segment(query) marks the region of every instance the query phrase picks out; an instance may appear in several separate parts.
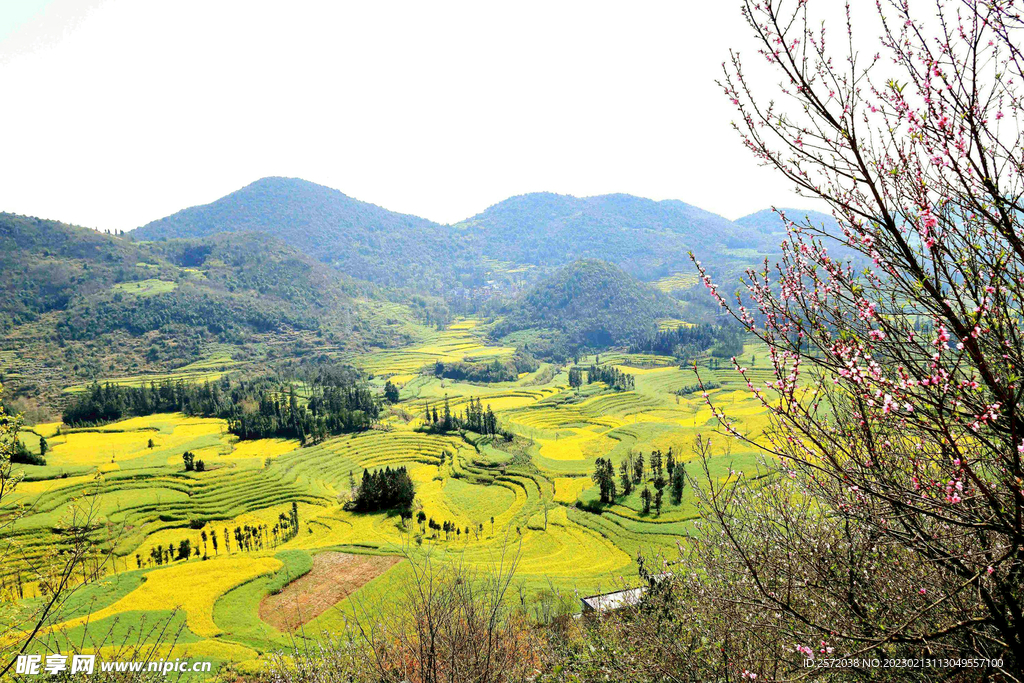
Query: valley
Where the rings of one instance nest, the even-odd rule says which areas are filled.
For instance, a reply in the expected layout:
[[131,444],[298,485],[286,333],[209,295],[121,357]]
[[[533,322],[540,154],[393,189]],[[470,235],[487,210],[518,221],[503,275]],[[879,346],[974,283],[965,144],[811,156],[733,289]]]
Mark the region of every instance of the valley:
[[[615,391],[598,382],[571,389],[565,369],[546,363],[515,381],[483,385],[440,379],[431,374],[409,372],[431,359],[496,358],[512,350],[481,343],[476,320],[465,318],[423,344],[350,359],[373,370],[375,383],[399,381],[400,399],[371,431],[336,436],[304,449],[293,439],[236,440],[223,420],[163,414],[127,419],[90,429],[39,423],[23,430],[21,438],[30,448],[41,436],[49,442],[46,468],[24,467],[28,477],[4,506],[31,510],[14,529],[17,541],[39,560],[72,506],[103,520],[94,535],[113,550],[99,580],[84,587],[73,597],[75,616],[50,626],[51,638],[80,640],[98,647],[124,629],[165,633],[164,624],[176,630],[174,655],[255,664],[263,653],[287,646],[298,633],[307,638],[338,628],[348,612],[392,594],[410,577],[404,565],[424,553],[455,554],[482,571],[504,554],[519,556],[518,581],[530,600],[557,595],[571,606],[578,596],[611,590],[635,580],[635,555],[663,552],[670,557],[696,515],[689,490],[676,505],[667,500],[661,512],[644,513],[638,493],[602,506],[591,473],[599,456],[619,463],[629,456],[671,450],[686,468],[696,434],[713,434],[715,421],[698,391],[680,396],[676,390],[695,382],[693,371],[681,369],[669,360],[616,352],[581,358],[579,364],[618,368],[636,381],[634,391]],[[281,619],[262,620],[261,606],[279,590],[313,571],[318,559],[333,554],[393,559],[359,566],[362,578],[332,606]],[[352,481],[366,469],[406,466],[416,486],[416,510],[431,520],[450,522],[456,531],[434,531],[394,513],[367,514],[345,511]],[[437,435],[421,432],[424,411],[446,400],[454,413],[475,398],[492,408],[514,437],[511,442],[471,433]],[[710,370],[705,363],[699,367],[703,381],[721,383],[714,391],[751,430],[763,429],[767,416],[729,372]],[[258,547],[237,544],[235,528],[271,528],[295,507],[299,524],[294,538],[275,534]],[[757,454],[739,449],[721,458],[717,477],[727,478],[731,469],[754,468]],[[180,458],[186,450],[205,460],[206,472],[184,472]],[[31,574],[27,566],[4,568],[7,585]],[[37,599],[38,585],[18,585],[26,600]],[[169,549],[171,560],[153,561],[155,549]],[[189,591],[174,589],[186,575]],[[179,558],[183,541],[192,550]]]
[[[16,554],[0,571],[2,592],[29,616],[47,598],[55,549],[78,536],[88,547],[65,603],[45,620],[37,648],[77,647],[110,655],[127,640],[167,657],[203,658],[251,671],[264,666],[269,654],[340,631],[353,617],[395,601],[415,578],[415,565],[430,557],[482,573],[514,560],[517,601],[538,621],[580,611],[580,597],[638,584],[638,558],[673,560],[699,517],[688,476],[724,481],[757,467],[758,449],[722,437],[700,383],[755,442],[769,424],[767,409],[748,392],[746,382],[772,380],[767,351],[721,320],[679,255],[637,240],[627,252],[607,242],[609,260],[597,259],[590,225],[618,221],[641,204],[655,221],[645,229],[679,243],[687,228],[695,245],[741,239],[742,227],[680,203],[662,205],[624,196],[583,200],[547,195],[517,198],[465,223],[448,227],[357,207],[355,215],[327,214],[340,225],[361,225],[360,230],[332,234],[333,244],[393,229],[395,238],[442,234],[452,257],[380,248],[373,257],[391,265],[386,275],[321,250],[327,242],[289,236],[290,225],[311,225],[322,189],[275,180],[258,183],[214,207],[197,207],[130,234],[108,236],[59,223],[6,215],[0,223],[7,245],[8,316],[0,354],[8,411],[22,414],[16,491],[0,502]],[[404,471],[415,494],[409,507],[356,509],[365,474]],[[489,245],[518,234],[518,244],[543,246],[531,221],[538,206],[553,213],[559,242],[543,253],[511,250],[502,261]],[[268,192],[284,217],[271,238],[259,232],[214,231],[224,224],[266,230]],[[697,436],[715,436],[717,453],[707,474],[693,457]],[[734,246],[722,246],[722,269],[734,269],[744,260],[724,254]],[[345,405],[323,421],[332,396],[350,397]],[[601,467],[609,467],[618,489],[608,497]],[[742,357],[747,379],[732,369],[731,356]],[[355,200],[329,196],[336,213]],[[8,623],[15,639],[32,621]]]

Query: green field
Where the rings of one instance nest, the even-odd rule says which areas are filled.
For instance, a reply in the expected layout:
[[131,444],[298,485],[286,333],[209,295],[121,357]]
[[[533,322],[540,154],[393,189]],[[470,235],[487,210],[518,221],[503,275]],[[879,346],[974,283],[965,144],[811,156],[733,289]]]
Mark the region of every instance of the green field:
[[[96,547],[113,549],[116,559],[103,570],[107,577],[78,590],[58,623],[48,626],[42,642],[73,638],[101,649],[127,629],[161,643],[168,653],[257,666],[266,653],[289,644],[295,635],[262,619],[260,603],[311,571],[319,554],[334,550],[353,556],[407,556],[413,561],[425,551],[460,558],[471,567],[486,570],[505,552],[520,554],[519,580],[527,597],[552,589],[588,593],[611,589],[634,577],[637,553],[669,553],[685,539],[697,512],[688,486],[679,505],[666,500],[660,513],[643,514],[639,490],[601,507],[591,475],[597,457],[611,458],[616,465],[624,458],[671,448],[680,462],[689,463],[697,434],[712,435],[718,423],[699,393],[678,393],[696,382],[692,370],[680,369],[670,358],[611,352],[579,361],[612,364],[634,377],[635,390],[620,393],[598,382],[570,390],[566,367],[548,364],[511,382],[482,385],[439,379],[421,370],[435,361],[486,359],[511,354],[512,349],[486,344],[471,319],[439,332],[420,328],[408,347],[349,356],[346,360],[368,372],[390,378],[401,386],[401,399],[374,430],[335,437],[310,448],[282,439],[238,442],[222,420],[164,414],[130,419],[93,429],[72,429],[55,423],[28,426],[21,439],[32,448],[43,435],[50,445],[47,467],[18,466],[26,479],[0,512],[26,511],[14,531],[24,553],[22,563],[0,569],[6,586],[16,585],[26,604],[39,599],[39,587],[26,580],[29,562],[42,559],[72,509],[87,507],[101,523],[94,529]],[[446,535],[387,514],[356,514],[342,508],[364,468],[406,465],[416,486],[416,507],[432,520],[452,522],[459,532]],[[454,412],[479,397],[516,436],[512,442],[475,435],[437,435],[419,431],[425,410],[447,403]],[[390,597],[409,576],[408,562],[392,563],[303,626],[304,634],[337,628],[355,604]],[[711,393],[755,440],[767,424],[767,413],[732,372],[701,367],[702,378],[719,384]],[[295,505],[300,523],[295,537],[269,539],[262,547],[245,549],[223,541],[236,526],[270,528]],[[759,454],[737,443],[712,464],[712,477],[727,478],[733,470],[753,469]],[[179,377],[200,382],[233,370],[231,358],[222,355],[180,370]],[[155,564],[155,549],[177,548],[186,539],[197,556]],[[183,472],[181,454],[188,449],[207,462],[206,472]],[[171,645],[157,637],[169,625],[178,634]],[[763,358],[750,369],[758,378],[769,373]],[[116,380],[138,384],[154,378],[140,376]]]
[[126,282],[117,284],[113,287],[113,291],[124,294],[128,294],[145,297],[173,291],[177,288],[177,283],[170,281],[155,279],[148,279],[142,281]]

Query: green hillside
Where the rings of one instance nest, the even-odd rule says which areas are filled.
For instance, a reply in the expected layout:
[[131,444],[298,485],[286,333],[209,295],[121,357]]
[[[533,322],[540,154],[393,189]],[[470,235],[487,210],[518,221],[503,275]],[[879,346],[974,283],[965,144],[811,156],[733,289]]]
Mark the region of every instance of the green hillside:
[[[757,233],[773,238],[771,244],[775,245],[785,238],[785,225],[779,213],[772,209],[764,209],[738,219],[734,223]],[[788,219],[802,224],[808,219],[816,226],[820,225],[833,234],[841,234],[834,218],[830,215],[819,212],[789,208],[778,209],[786,215]]]
[[277,348],[294,352],[317,345],[349,350],[367,342],[388,343],[400,322],[371,324],[357,299],[371,292],[367,287],[275,239],[250,233],[224,234],[205,239],[175,240],[150,244],[53,221],[0,213],[0,361],[0,373],[29,395],[52,395],[57,386],[100,376],[168,371],[215,356],[238,359],[262,356]]
[[352,277],[388,285],[403,285],[414,281],[426,289],[439,288],[438,278],[453,280],[451,247],[445,227],[421,218],[397,213],[349,197],[336,190],[295,178],[270,177],[261,179],[210,204],[188,208],[139,228],[130,233],[135,240],[159,240],[201,237],[223,232],[263,232],[316,259],[335,266]]
[[556,331],[555,341],[573,347],[601,348],[624,344],[653,335],[657,330],[656,319],[680,316],[680,305],[664,294],[637,281],[619,268],[604,261],[589,259],[577,261],[563,268],[515,301],[501,322],[495,327],[494,334],[500,336],[530,329]]
[[543,266],[558,266],[581,258],[596,258],[614,263],[635,277],[648,281],[693,269],[687,252],[692,250],[708,261],[716,261],[727,269],[732,261],[750,262],[748,258],[733,256],[729,250],[765,247],[757,234],[722,217],[676,200],[655,201],[624,194],[617,194],[583,198],[549,193],[536,193],[509,198],[456,226],[480,240],[483,252],[490,257]]
[[[801,226],[812,225],[815,237],[822,237],[826,246],[833,257],[853,261],[859,268],[868,266],[871,262],[863,254],[847,246],[841,229],[833,216],[821,212],[789,208],[783,208],[779,210],[786,215],[787,219]],[[770,245],[775,245],[775,248],[769,249],[769,253],[779,253],[777,246],[787,238],[785,224],[778,213],[771,209],[765,209],[735,220],[736,224],[758,235]]]

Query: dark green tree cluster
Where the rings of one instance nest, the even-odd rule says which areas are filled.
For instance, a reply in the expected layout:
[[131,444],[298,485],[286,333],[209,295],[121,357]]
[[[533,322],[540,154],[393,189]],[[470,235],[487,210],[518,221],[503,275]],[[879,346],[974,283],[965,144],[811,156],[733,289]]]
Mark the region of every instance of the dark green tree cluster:
[[265,377],[235,382],[225,379],[212,383],[192,384],[181,381],[133,387],[95,383],[75,398],[64,412],[64,422],[73,426],[96,425],[128,417],[164,412],[182,412],[189,415],[227,419],[231,432],[243,439],[277,437],[298,439],[304,444],[319,442],[332,435],[368,429],[379,416],[380,407],[376,396],[369,388],[349,382],[347,374],[335,377],[327,375],[311,385],[311,395],[304,405],[298,401],[293,385],[274,378]]
[[674,467],[669,469],[670,486],[672,503],[678,506],[681,502],[686,483],[686,477],[685,468],[682,463],[676,463]]
[[[152,548],[151,547],[149,564],[160,566],[165,564],[169,564],[174,561],[183,561],[191,558],[200,556],[199,547],[197,546],[193,547],[191,539],[182,539],[176,547],[172,542],[166,546],[160,544]],[[137,562],[141,568],[143,563],[141,556],[136,555]]]
[[652,476],[652,482],[655,489],[653,504],[657,513],[659,516],[663,505],[664,488],[667,482],[664,473],[662,454],[660,450],[653,450],[650,455],[650,464]]
[[189,471],[204,472],[206,469],[205,462],[200,459],[196,459],[195,455],[190,451],[185,451],[182,456],[185,471]]
[[684,385],[674,391],[675,395],[684,396],[703,390],[710,391],[710,390],[720,388],[721,384],[719,382],[711,381],[703,382],[703,386],[698,383]]
[[283,543],[294,538],[298,534],[299,528],[299,518],[297,505],[293,500],[289,513],[280,513],[276,525],[271,529],[276,543]]
[[613,366],[600,366],[592,364],[587,371],[588,383],[603,382],[615,390],[628,391],[633,390],[635,385],[633,376],[629,374],[624,373]]
[[615,479],[615,471],[614,466],[610,458],[598,458],[595,462],[595,469],[591,479],[599,486],[601,503],[608,504],[613,503],[617,495],[617,489]]
[[[631,454],[620,463],[619,474],[619,484],[624,495],[629,495],[634,489],[644,486],[640,493],[643,513],[650,514],[652,506],[659,515],[664,504],[665,488],[669,489],[669,493],[672,503],[678,505],[681,501],[686,482],[685,470],[682,464],[676,461],[674,450],[670,447],[664,455],[659,449],[652,450],[646,462],[643,453]],[[598,475],[595,471],[595,483]],[[599,467],[602,459],[598,459]]]
[[485,383],[513,381],[518,379],[520,373],[536,371],[539,367],[538,361],[530,354],[526,352],[517,352],[511,359],[503,360],[497,358],[488,363],[445,362],[437,361],[434,367],[434,376],[442,378],[472,382]]
[[296,438],[304,445],[320,442],[333,435],[369,429],[379,415],[380,408],[375,396],[368,388],[355,386],[338,387],[326,386],[314,388],[313,395],[304,406],[299,404],[293,388],[289,386],[289,396],[286,402],[281,400],[280,394],[267,392],[259,395],[258,408],[253,413],[236,409],[228,419],[229,430],[243,439],[256,439],[272,437]]
[[63,422],[72,426],[92,426],[119,420],[126,417],[147,415],[164,412],[182,412],[189,415],[224,417],[229,414],[233,404],[241,399],[241,394],[250,393],[244,382],[232,385],[227,379],[216,382],[200,384],[166,381],[159,384],[154,382],[138,387],[94,383],[84,391],[76,395],[63,412]]
[[236,550],[241,551],[250,552],[264,549],[270,539],[270,535],[268,531],[267,525],[249,525],[247,524],[235,527],[233,534]]
[[399,402],[400,396],[399,388],[389,380],[387,380],[384,389],[384,399],[391,404],[395,404]]
[[443,405],[443,411],[439,413],[436,406],[426,405],[424,417],[427,430],[433,433],[442,433],[465,430],[487,435],[495,436],[499,435],[510,441],[513,434],[501,428],[496,416],[489,405],[484,407],[480,398],[470,399],[462,413],[453,413],[446,395]]
[[44,439],[40,438],[40,453],[36,454],[29,450],[27,446],[19,439],[14,439],[14,448],[10,456],[10,462],[14,464],[19,464],[41,466],[46,466],[46,461],[44,456],[46,451]]
[[631,494],[633,489],[633,474],[630,462],[628,458],[621,461],[620,466],[620,483],[623,494],[627,496]]
[[630,345],[630,353],[638,353],[674,356],[683,360],[693,359],[709,352],[717,356],[727,358],[741,354],[743,350],[743,330],[736,325],[713,325],[706,322],[691,326],[680,326],[674,329],[662,330],[652,336]]
[[577,389],[582,386],[584,379],[584,371],[575,365],[568,370],[568,379],[570,387]]
[[389,467],[371,472],[364,469],[362,479],[355,496],[348,507],[357,512],[373,512],[393,509],[410,510],[415,494],[415,489],[405,467],[401,466],[393,470]]

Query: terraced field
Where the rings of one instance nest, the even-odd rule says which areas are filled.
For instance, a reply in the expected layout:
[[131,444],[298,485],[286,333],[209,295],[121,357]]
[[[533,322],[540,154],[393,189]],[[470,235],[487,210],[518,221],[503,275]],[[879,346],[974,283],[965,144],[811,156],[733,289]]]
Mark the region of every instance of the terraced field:
[[652,283],[656,287],[667,293],[675,291],[688,289],[697,284],[698,280],[697,272],[693,272],[677,273],[664,277]]
[[383,350],[363,355],[343,355],[340,359],[375,375],[388,376],[412,376],[438,361],[447,362],[483,360],[514,354],[514,348],[486,345],[481,335],[474,333],[478,321],[466,320],[451,325],[444,331],[421,331],[419,343],[406,348]]
[[[28,564],[44,560],[75,509],[86,509],[95,522],[88,530],[97,550],[111,549],[117,558],[98,571],[102,578],[83,587],[45,636],[54,644],[70,638],[101,648],[128,628],[174,656],[200,656],[258,666],[265,653],[288,645],[295,638],[337,628],[357,606],[393,598],[410,575],[410,564],[425,552],[456,557],[483,571],[508,552],[520,555],[519,579],[527,596],[550,590],[592,592],[615,588],[634,574],[637,553],[670,553],[685,539],[696,513],[689,486],[677,505],[666,496],[661,511],[644,514],[639,490],[601,506],[591,475],[597,457],[610,458],[616,466],[625,458],[670,449],[688,468],[696,435],[713,435],[718,423],[698,392],[691,391],[697,378],[670,358],[612,353],[580,360],[580,365],[610,364],[634,376],[635,390],[619,393],[598,382],[570,389],[566,367],[547,365],[510,383],[474,384],[439,379],[420,370],[433,362],[487,358],[512,353],[512,349],[486,345],[471,319],[440,332],[418,329],[416,342],[407,347],[349,358],[358,368],[399,381],[401,399],[372,431],[335,437],[310,448],[284,438],[239,442],[220,420],[169,414],[135,418],[89,430],[44,423],[27,428],[21,438],[33,449],[43,435],[50,445],[46,467],[18,466],[26,478],[0,514],[23,513],[15,528],[16,541],[25,550],[22,562],[0,568],[2,581],[27,603],[40,598]],[[304,588],[330,579],[352,554],[409,558],[409,562],[381,561],[354,562],[360,577],[328,608],[318,605],[297,636],[285,620],[261,619],[260,603],[289,586],[301,603]],[[393,514],[358,514],[344,509],[363,470],[405,465],[417,488],[413,520]],[[421,432],[425,410],[445,404],[456,414],[477,398],[494,410],[514,439]],[[709,394],[755,438],[767,427],[769,417],[731,370],[711,370],[705,360],[699,370],[704,381],[718,385]],[[711,465],[713,477],[754,466],[758,453],[737,443]],[[763,351],[751,346],[743,350],[749,376],[762,383],[770,374]],[[230,357],[189,369],[190,376],[233,371]],[[206,472],[184,472],[180,455],[188,449],[207,462]],[[246,545],[233,535],[234,529],[266,529],[263,542]],[[296,533],[277,533],[279,522],[293,513],[299,517]],[[453,532],[431,530],[425,521],[449,522]],[[157,634],[175,631],[172,644]]]

